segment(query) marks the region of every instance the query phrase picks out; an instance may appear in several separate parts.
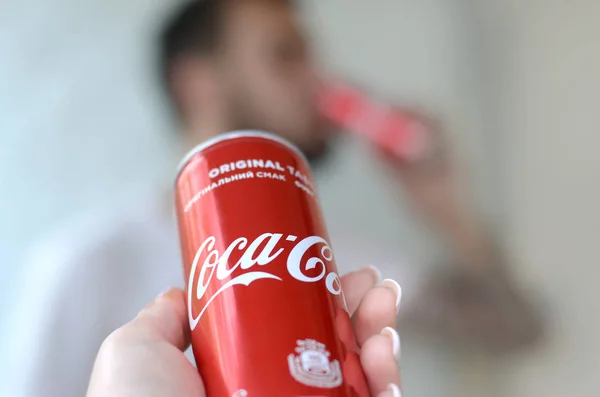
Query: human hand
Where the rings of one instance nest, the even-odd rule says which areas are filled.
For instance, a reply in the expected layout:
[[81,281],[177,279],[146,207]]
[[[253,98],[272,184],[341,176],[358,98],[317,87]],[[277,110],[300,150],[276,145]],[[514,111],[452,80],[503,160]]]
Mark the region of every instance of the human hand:
[[456,347],[461,347],[479,351],[486,354],[504,354],[518,349],[531,347],[540,342],[544,335],[545,320],[538,301],[528,293],[521,291],[511,278],[500,269],[495,272],[479,275],[450,268],[442,269],[437,268],[419,289],[413,305],[403,310],[402,321],[420,335],[443,341]]
[[441,236],[452,250],[454,261],[462,266],[468,273],[487,273],[489,266],[497,261],[493,239],[482,223],[464,180],[465,174],[459,170],[457,159],[448,143],[444,130],[440,123],[422,113],[403,110],[410,118],[415,119],[417,124],[422,125],[422,133],[429,136],[429,148],[423,156],[409,161],[385,152],[382,157],[393,172],[393,177],[414,206]]
[[[185,293],[178,288],[161,295],[142,310],[134,320],[115,331],[104,341],[98,354],[87,393],[87,397],[152,397],[157,396],[206,397],[204,385],[196,369],[187,359],[183,353],[189,344],[190,337]],[[361,347],[360,358],[372,395],[379,397],[400,397],[400,377],[398,361],[400,352],[400,339],[395,330],[396,315],[401,296],[401,289],[395,281],[387,280],[376,286],[379,276],[376,268],[368,267],[342,277],[342,285],[352,320],[357,341]]]
[[411,159],[402,158],[386,150],[382,150],[382,158],[392,171],[394,179],[398,181],[413,204],[420,212],[439,227],[449,228],[457,216],[457,212],[462,210],[465,190],[456,171],[456,162],[440,123],[420,112],[402,109],[401,112],[414,121],[412,125],[419,131],[418,135],[424,135],[425,146],[420,154]]

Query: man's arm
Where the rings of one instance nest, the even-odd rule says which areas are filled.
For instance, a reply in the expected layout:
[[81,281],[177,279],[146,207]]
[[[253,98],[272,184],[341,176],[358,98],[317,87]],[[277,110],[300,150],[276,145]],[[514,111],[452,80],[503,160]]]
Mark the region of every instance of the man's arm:
[[[394,173],[404,191],[410,198],[418,212],[422,214],[448,248],[446,263],[428,280],[412,308],[407,308],[407,317],[411,317],[413,323],[453,341],[487,349],[504,350],[531,344],[542,335],[542,322],[540,314],[533,304],[520,290],[510,274],[510,266],[505,253],[473,209],[466,194],[466,190],[460,182],[448,149],[437,135],[434,140],[436,147],[431,157],[419,163],[404,163],[390,158]],[[430,131],[435,131],[434,127],[431,123]]]

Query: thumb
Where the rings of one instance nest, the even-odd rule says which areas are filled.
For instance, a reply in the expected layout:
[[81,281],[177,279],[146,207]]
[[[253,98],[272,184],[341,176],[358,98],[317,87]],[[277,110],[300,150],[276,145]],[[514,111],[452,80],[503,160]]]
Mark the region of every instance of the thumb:
[[[185,293],[179,289],[172,289],[158,297],[141,311],[136,318],[115,331],[105,339],[98,353],[88,388],[87,397],[128,396],[203,395],[203,387],[196,371],[178,349],[183,351],[189,343],[189,328],[187,321]],[[194,390],[194,394],[181,392],[179,390]]]
[[186,297],[184,291],[180,289],[172,289],[160,295],[143,309],[134,320],[129,323],[122,328],[122,337],[128,337],[150,341],[167,343],[176,347],[183,351],[189,346],[190,336],[186,306]]

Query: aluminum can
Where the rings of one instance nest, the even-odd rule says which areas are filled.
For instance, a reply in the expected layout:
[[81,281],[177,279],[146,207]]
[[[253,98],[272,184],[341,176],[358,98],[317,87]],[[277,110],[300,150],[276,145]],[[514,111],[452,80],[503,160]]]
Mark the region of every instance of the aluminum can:
[[318,97],[318,103],[320,111],[327,119],[351,132],[366,138],[401,160],[409,162],[419,162],[430,158],[434,149],[433,135],[425,123],[413,114],[391,106],[385,102],[375,99],[349,84],[339,81],[331,81],[323,84]]
[[178,172],[175,190],[178,224],[187,289],[187,304],[193,351],[198,370],[203,379],[209,397],[367,397],[368,389],[359,361],[358,350],[311,173],[306,160],[297,148],[277,136],[255,131],[239,131],[221,135],[195,148],[184,158]]

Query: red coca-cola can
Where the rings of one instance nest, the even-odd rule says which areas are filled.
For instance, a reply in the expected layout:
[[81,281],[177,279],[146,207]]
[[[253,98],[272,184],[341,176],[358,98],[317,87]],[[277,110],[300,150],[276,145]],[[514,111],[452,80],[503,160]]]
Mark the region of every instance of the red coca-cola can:
[[356,88],[340,81],[330,81],[323,84],[319,93],[318,100],[319,109],[324,116],[334,123],[368,139],[385,150],[405,161],[410,162],[424,161],[430,157],[434,148],[433,135],[422,120],[409,113],[393,107],[386,103],[373,98]]
[[294,397],[298,396],[353,397],[368,397],[368,388],[360,365],[357,347],[332,251],[309,167],[301,152],[285,140],[263,132],[246,131],[224,134],[195,148],[184,159],[178,173],[175,190],[177,215],[187,287],[187,302],[194,356],[209,397]]

